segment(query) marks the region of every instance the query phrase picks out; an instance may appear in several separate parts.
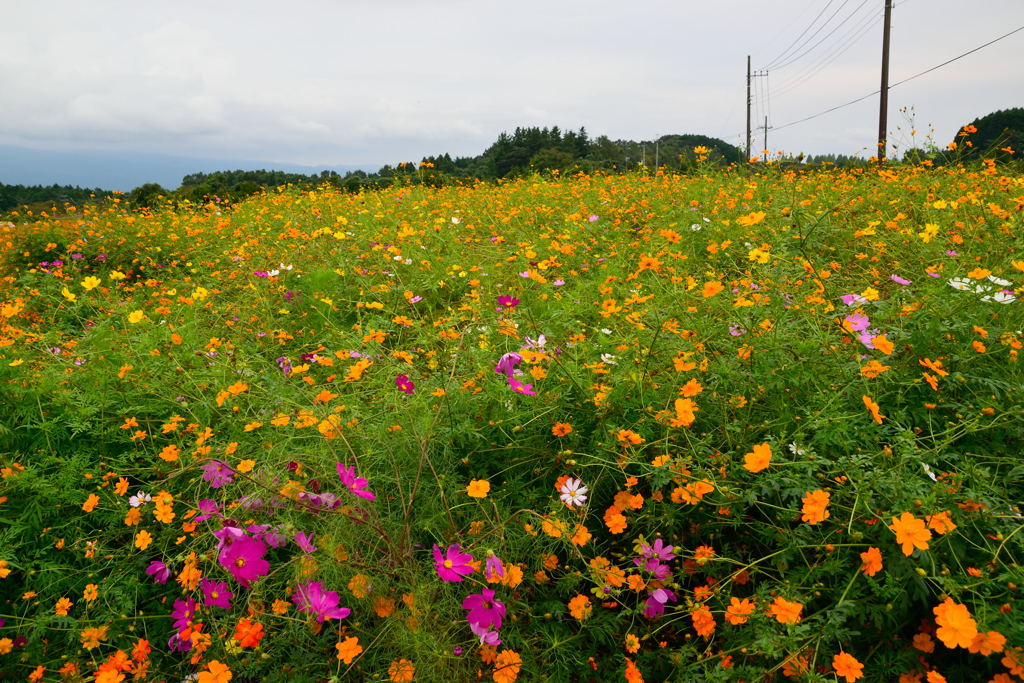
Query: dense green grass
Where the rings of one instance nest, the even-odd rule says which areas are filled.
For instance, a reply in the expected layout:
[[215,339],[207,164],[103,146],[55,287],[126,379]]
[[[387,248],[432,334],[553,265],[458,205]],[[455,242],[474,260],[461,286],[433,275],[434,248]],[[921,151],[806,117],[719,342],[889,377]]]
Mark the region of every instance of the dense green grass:
[[[0,672],[77,680],[129,678],[227,680],[301,679],[414,680],[640,680],[855,680],[860,662],[865,680],[944,674],[949,680],[986,680],[1000,673],[1024,674],[1023,599],[1021,367],[1024,181],[995,167],[584,177],[433,189],[401,187],[358,195],[284,190],[231,205],[196,206],[156,214],[85,210],[60,219],[22,215],[0,232],[0,466],[4,466],[0,534]],[[499,647],[480,646],[461,603],[472,593],[504,604]],[[435,565],[434,545],[459,568],[473,556],[462,581]],[[484,562],[499,557],[506,577],[486,580]],[[561,492],[586,486],[580,505],[560,501]],[[340,480],[338,464],[366,482]],[[147,575],[166,564],[166,584]],[[230,609],[213,606],[230,590]]]

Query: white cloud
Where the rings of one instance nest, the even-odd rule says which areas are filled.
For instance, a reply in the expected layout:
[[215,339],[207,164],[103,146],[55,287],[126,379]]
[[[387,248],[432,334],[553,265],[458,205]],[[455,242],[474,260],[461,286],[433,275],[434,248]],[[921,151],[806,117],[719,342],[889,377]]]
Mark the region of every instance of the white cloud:
[[[387,162],[445,152],[460,155],[479,153],[501,131],[524,125],[557,125],[616,138],[652,138],[665,133],[704,133],[736,142],[743,132],[745,54],[754,54],[754,69],[770,60],[812,16],[807,1],[683,3],[665,0],[540,2],[368,0],[219,3],[184,0],[169,4],[52,0],[46,4],[18,3],[8,9],[0,33],[0,82],[5,83],[0,118],[1,142],[53,148],[103,148],[211,156],[228,155],[317,164]],[[943,139],[966,121],[1001,107],[1021,105],[1015,100],[1024,89],[1024,65],[1017,58],[1021,34],[891,92],[890,122],[898,123],[897,106],[916,104],[919,120],[932,122]],[[1019,19],[1019,0],[989,0],[984,13],[966,13],[955,0],[932,0],[895,11],[892,80],[923,70],[987,40]],[[819,75],[773,97],[769,113],[775,126],[816,113],[877,89],[879,38],[871,33]],[[873,145],[877,99],[769,135],[769,146],[793,151],[854,153]],[[770,76],[770,83],[780,85],[815,66],[813,52],[806,61]],[[769,107],[759,96],[758,114]]]

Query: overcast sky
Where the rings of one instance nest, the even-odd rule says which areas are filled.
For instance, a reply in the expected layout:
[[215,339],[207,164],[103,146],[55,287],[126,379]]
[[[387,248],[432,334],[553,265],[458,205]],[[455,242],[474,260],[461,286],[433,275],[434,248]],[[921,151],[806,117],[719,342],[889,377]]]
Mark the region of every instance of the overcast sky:
[[[645,140],[672,133],[701,133],[742,145],[744,124],[746,54],[757,71],[771,65],[767,78],[755,79],[755,126],[769,115],[769,149],[793,152],[854,154],[872,149],[877,131],[878,96],[799,125],[781,126],[874,91],[879,85],[883,0],[612,0],[296,0],[198,1],[4,0],[0,38],[0,145],[53,150],[94,150],[250,159],[314,165],[383,164],[446,152],[459,156],[479,154],[501,131],[523,126],[585,127],[591,136]],[[1024,31],[890,92],[890,138],[907,147],[910,125],[899,109],[914,106],[919,139],[933,126],[937,145],[945,146],[962,124],[997,109],[1024,105]],[[893,11],[891,83],[929,68],[1024,25],[1024,0],[897,0]],[[762,148],[763,131],[756,131],[755,150]]]

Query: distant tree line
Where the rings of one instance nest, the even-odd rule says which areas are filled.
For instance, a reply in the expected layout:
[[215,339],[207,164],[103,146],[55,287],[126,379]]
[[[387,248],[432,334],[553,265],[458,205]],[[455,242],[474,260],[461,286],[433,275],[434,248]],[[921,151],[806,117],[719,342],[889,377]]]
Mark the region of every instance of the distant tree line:
[[93,189],[59,185],[43,186],[7,185],[0,182],[0,211],[8,211],[20,206],[27,205],[54,204],[61,205],[70,204],[74,205],[112,196],[115,193],[97,188]]
[[[327,184],[352,192],[387,187],[397,183],[436,185],[517,177],[533,173],[616,172],[646,167],[686,173],[704,165],[743,164],[743,151],[717,138],[694,134],[666,135],[652,141],[612,140],[603,135],[591,140],[585,128],[564,131],[556,127],[517,127],[512,133],[502,132],[494,143],[477,156],[452,158],[448,153],[425,157],[418,163],[410,161],[384,166],[374,173],[357,170],[341,174],[328,170],[310,175],[271,170],[241,170],[186,174],[179,189],[170,191],[155,183],[146,183],[128,193],[126,200],[135,207],[153,207],[166,202],[234,201],[267,188],[291,185],[312,187]],[[955,163],[984,155],[1018,159],[1024,149],[1024,107],[993,112],[965,126],[946,149],[910,149],[904,155],[905,162]],[[38,187],[0,185],[0,212],[41,202],[74,203],[111,196],[111,192],[62,186]],[[863,166],[870,162],[859,156],[825,154],[782,159],[786,167]]]

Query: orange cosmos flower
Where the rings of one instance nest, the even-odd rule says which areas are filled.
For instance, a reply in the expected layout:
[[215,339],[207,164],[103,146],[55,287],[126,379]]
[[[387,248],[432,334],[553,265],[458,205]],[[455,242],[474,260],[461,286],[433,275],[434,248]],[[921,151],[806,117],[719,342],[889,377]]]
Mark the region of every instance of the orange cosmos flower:
[[937,534],[941,535],[954,530],[958,527],[952,520],[948,511],[943,511],[936,514],[927,516],[926,518],[928,527]]
[[916,649],[927,654],[934,652],[935,644],[929,633],[918,633],[913,636],[912,646]]
[[874,347],[886,355],[891,355],[894,349],[894,345],[883,335],[878,335],[871,338],[871,342]]
[[90,494],[87,499],[83,504],[81,509],[87,513],[92,511],[96,507],[100,500],[96,494]]
[[998,653],[1002,652],[1005,646],[1006,640],[1005,636],[995,631],[989,631],[985,633],[978,633],[972,641],[968,649],[972,653],[978,653],[987,656],[993,653]]
[[492,677],[496,683],[514,683],[516,680],[520,671],[522,660],[520,655],[514,651],[510,650],[503,650],[497,654],[495,665],[495,670]]
[[254,622],[246,618],[242,618],[238,623],[234,635],[234,640],[236,640],[241,648],[245,648],[250,647],[254,648],[258,646],[264,634],[262,622]]
[[486,498],[490,489],[490,483],[486,480],[472,480],[467,487],[467,493],[470,497],[479,498]]
[[557,437],[561,437],[567,435],[573,431],[572,427],[569,423],[561,422],[556,422],[552,428],[552,434]]
[[719,281],[709,281],[704,284],[702,294],[704,298],[711,298],[725,289],[724,285]]
[[592,606],[588,597],[579,593],[569,601],[568,606],[571,616],[578,620],[582,621],[589,617],[592,611]]
[[630,444],[631,445],[638,445],[644,442],[646,440],[634,431],[622,429],[616,433],[616,437],[619,442],[624,445]]
[[847,683],[851,683],[863,677],[863,665],[858,660],[848,653],[842,652],[834,656],[832,663],[833,668],[837,676],[845,677]]
[[793,624],[798,623],[801,619],[801,613],[803,608],[803,604],[798,602],[790,601],[778,596],[774,600],[768,610],[768,614],[777,620],[780,624]]
[[100,627],[92,627],[84,629],[80,632],[80,637],[82,645],[85,649],[90,650],[100,646],[101,641],[107,640],[108,634],[108,626],[102,626]]
[[887,416],[880,414],[878,404],[874,402],[872,398],[867,395],[863,395],[862,400],[876,423],[881,424],[883,419]]
[[358,637],[348,637],[343,641],[336,644],[337,654],[337,658],[347,664],[351,664],[355,657],[359,655],[363,650],[362,646],[358,644]]
[[896,542],[902,546],[903,553],[908,556],[912,554],[914,549],[927,550],[929,546],[929,541],[932,535],[925,525],[923,520],[918,519],[908,512],[903,512],[900,517],[893,517],[889,528],[896,533]]
[[198,683],[227,683],[233,678],[233,674],[227,665],[223,664],[216,660],[214,660],[208,663],[208,670],[199,673],[198,678]]
[[415,672],[415,664],[411,661],[403,658],[398,660],[393,661],[389,667],[388,672],[390,680],[394,683],[410,683],[414,680]]
[[748,622],[749,616],[755,609],[755,603],[747,598],[739,599],[733,596],[730,600],[730,604],[726,611],[725,618],[728,623],[735,625],[740,625]]
[[703,387],[696,378],[692,378],[679,390],[679,394],[686,398],[695,396],[699,394],[703,391]]
[[626,663],[625,676],[627,683],[644,683],[644,680],[640,671],[630,659],[625,658]]
[[149,546],[152,541],[152,536],[147,530],[140,530],[135,537],[135,546],[140,550],[145,550]]
[[882,568],[882,556],[879,548],[875,547],[870,547],[865,551],[859,554],[862,561],[862,571],[869,576],[873,576],[879,572]]
[[66,597],[62,597],[57,602],[55,606],[55,614],[58,616],[66,616],[73,605],[72,601]]
[[954,603],[952,599],[947,597],[943,603],[933,608],[933,612],[936,616],[935,622],[940,626],[936,631],[936,636],[949,648],[961,647],[968,648],[978,634],[976,621],[971,617],[969,611],[965,605]]
[[714,632],[716,628],[716,623],[710,610],[704,606],[700,606],[692,611],[690,614],[693,625],[697,634],[705,638],[709,638]]
[[770,445],[767,443],[763,443],[754,446],[752,451],[744,455],[745,463],[743,467],[752,473],[756,473],[765,469],[769,466],[772,456]]
[[814,491],[806,493],[803,498],[802,517],[802,521],[812,524],[816,524],[821,522],[828,518],[830,514],[827,508],[831,494],[819,489]]

